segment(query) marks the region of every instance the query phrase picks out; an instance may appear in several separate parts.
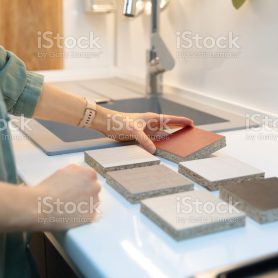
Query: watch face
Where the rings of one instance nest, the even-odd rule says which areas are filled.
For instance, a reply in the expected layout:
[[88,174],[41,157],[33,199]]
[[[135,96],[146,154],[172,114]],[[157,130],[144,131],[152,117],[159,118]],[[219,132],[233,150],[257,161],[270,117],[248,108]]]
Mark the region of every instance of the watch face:
[[96,109],[96,102],[88,102],[87,105],[86,109],[93,110],[95,113]]

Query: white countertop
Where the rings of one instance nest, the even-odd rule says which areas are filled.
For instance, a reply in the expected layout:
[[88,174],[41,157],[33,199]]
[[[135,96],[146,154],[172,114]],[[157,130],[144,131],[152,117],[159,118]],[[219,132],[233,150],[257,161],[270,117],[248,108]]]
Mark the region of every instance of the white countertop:
[[[148,219],[140,213],[140,206],[130,204],[119,194],[106,184],[103,178],[99,176],[103,187],[101,195],[103,217],[96,223],[73,229],[64,234],[54,235],[64,250],[86,277],[175,277],[184,277],[221,266],[270,254],[278,250],[278,223],[259,225],[247,217],[247,227],[180,242],[174,240]],[[257,132],[244,130],[223,133],[227,138],[227,147],[217,154],[221,155],[226,154],[234,156],[266,172],[266,177],[278,176],[278,131],[273,130]],[[48,157],[39,149],[26,139],[21,138],[19,131],[13,130],[14,146],[17,165],[20,176],[30,185],[35,185],[59,168],[71,163],[86,165],[83,161],[83,153],[79,153]],[[176,170],[178,165],[162,160],[167,165]],[[199,190],[205,190],[198,185],[194,187]],[[272,135],[265,138],[260,138],[264,135]],[[248,138],[252,134],[254,139]]]
[[[180,242],[174,240],[148,219],[140,213],[140,205],[132,205],[119,194],[106,184],[104,179],[99,175],[102,186],[101,197],[101,209],[104,216],[96,223],[73,229],[67,232],[54,235],[61,249],[66,253],[85,277],[119,277],[123,278],[162,277],[185,277],[223,266],[244,261],[277,252],[278,248],[278,222],[261,226],[247,217],[246,227]],[[231,155],[245,162],[266,172],[266,177],[278,176],[278,130],[270,129],[263,129],[255,131],[242,130],[222,133],[227,138],[227,147],[216,154],[218,155]],[[88,167],[83,161],[83,153],[77,153],[55,156],[47,156],[37,147],[28,140],[16,128],[12,128],[12,134],[18,173],[27,184],[31,186],[35,185],[58,169],[72,163]],[[81,73],[78,77],[71,72],[61,71],[60,73],[47,71],[43,73],[48,81],[75,80],[81,77],[87,80],[89,75],[95,77],[96,73]],[[251,110],[230,104],[197,97],[196,101],[204,102],[229,111],[248,114],[255,113]],[[168,161],[161,159],[164,164],[177,171],[177,165]],[[196,184],[194,189],[201,190],[207,190]],[[107,73],[100,72],[100,77],[106,77]],[[186,93],[194,99],[196,94]]]

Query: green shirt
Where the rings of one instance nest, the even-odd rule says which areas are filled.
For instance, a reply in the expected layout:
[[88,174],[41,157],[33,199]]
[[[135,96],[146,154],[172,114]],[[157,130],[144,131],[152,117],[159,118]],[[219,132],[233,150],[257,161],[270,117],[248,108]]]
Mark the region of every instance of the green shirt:
[[[11,142],[11,137],[7,127],[9,118],[8,113],[19,116],[32,117],[39,98],[43,81],[43,77],[34,73],[28,72],[23,62],[12,53],[7,51],[0,46],[0,181],[17,185],[17,177]],[[32,268],[29,263],[30,259],[26,247],[26,234],[20,233],[4,234],[0,232],[0,278],[19,277],[30,277]]]

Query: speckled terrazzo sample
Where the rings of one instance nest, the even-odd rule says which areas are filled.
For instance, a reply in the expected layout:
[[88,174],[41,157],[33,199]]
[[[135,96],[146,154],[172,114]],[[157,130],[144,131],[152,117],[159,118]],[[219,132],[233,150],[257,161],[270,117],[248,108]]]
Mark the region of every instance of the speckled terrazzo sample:
[[129,201],[132,203],[135,203],[143,199],[148,198],[181,192],[188,191],[193,189],[193,184],[191,181],[167,167],[163,165],[156,165],[152,166],[130,169],[110,172],[107,172],[106,178],[106,182],[110,185],[117,191],[121,194]]
[[85,162],[95,169],[98,172],[105,177],[107,171],[112,171],[124,169],[128,169],[133,168],[159,164],[160,160],[140,147],[136,145],[129,146],[117,147],[102,149],[94,150],[85,152],[84,156]]
[[271,178],[244,182],[240,184],[228,184],[220,188],[220,198],[228,202],[232,203],[239,209],[245,212],[249,216],[256,221],[261,224],[278,221],[278,178],[274,177],[276,178]]
[[175,239],[178,240],[188,239],[222,231],[244,226],[245,224],[245,214],[221,200],[215,197],[210,193],[202,191],[191,191],[187,192],[152,198],[141,201],[141,212],[149,218]]
[[212,132],[204,130],[194,127],[187,127],[171,134],[165,138],[154,142],[157,148],[157,152],[156,154],[160,156],[176,163],[183,161],[193,160],[208,157],[209,155],[226,146],[225,136],[220,135],[216,134]]
[[243,162],[232,157],[226,156],[220,157],[215,157],[203,159],[192,161],[181,162],[179,165],[179,172],[199,184],[205,187],[210,190],[218,190],[220,186],[225,184],[228,182],[234,182],[239,183],[247,180],[251,180],[260,179],[264,177],[264,172],[249,165]]

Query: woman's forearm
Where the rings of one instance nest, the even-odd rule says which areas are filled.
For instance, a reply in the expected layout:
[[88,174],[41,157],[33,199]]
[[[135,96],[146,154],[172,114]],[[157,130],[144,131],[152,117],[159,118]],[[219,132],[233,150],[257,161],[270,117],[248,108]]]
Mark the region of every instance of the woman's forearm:
[[[35,110],[34,117],[40,119],[53,121],[63,123],[70,125],[77,126],[80,122],[83,117],[86,106],[86,102],[83,97],[74,94],[63,90],[51,84],[45,83],[42,88],[41,96]],[[96,117],[92,126],[93,129],[101,130],[106,124],[105,122],[107,117],[107,113],[113,112],[100,106],[97,106],[97,112]]]
[[77,126],[83,116],[84,110],[86,103],[82,97],[69,93],[57,87],[47,83],[45,83],[42,88],[41,96],[35,110],[34,117],[41,119],[54,121],[76,126]]
[[33,230],[37,223],[38,215],[37,209],[37,205],[38,200],[33,192],[32,188],[28,188],[24,186],[16,186],[5,183],[0,183],[0,233],[19,231],[28,231]]
[[[193,126],[193,121],[185,117],[180,117],[169,115],[162,115],[154,113],[124,113],[110,110],[100,106],[96,106],[96,115],[90,127],[118,141],[126,141],[135,140],[148,151],[152,153],[156,152],[156,148],[150,137],[155,138],[157,136],[161,136],[161,131],[168,129],[172,126],[176,127]],[[35,110],[34,117],[40,119],[49,120],[76,126],[80,123],[84,116],[86,108],[87,102],[85,99],[80,96],[67,92],[55,86],[45,83],[43,86],[40,98]],[[164,131],[164,136],[168,135]]]

